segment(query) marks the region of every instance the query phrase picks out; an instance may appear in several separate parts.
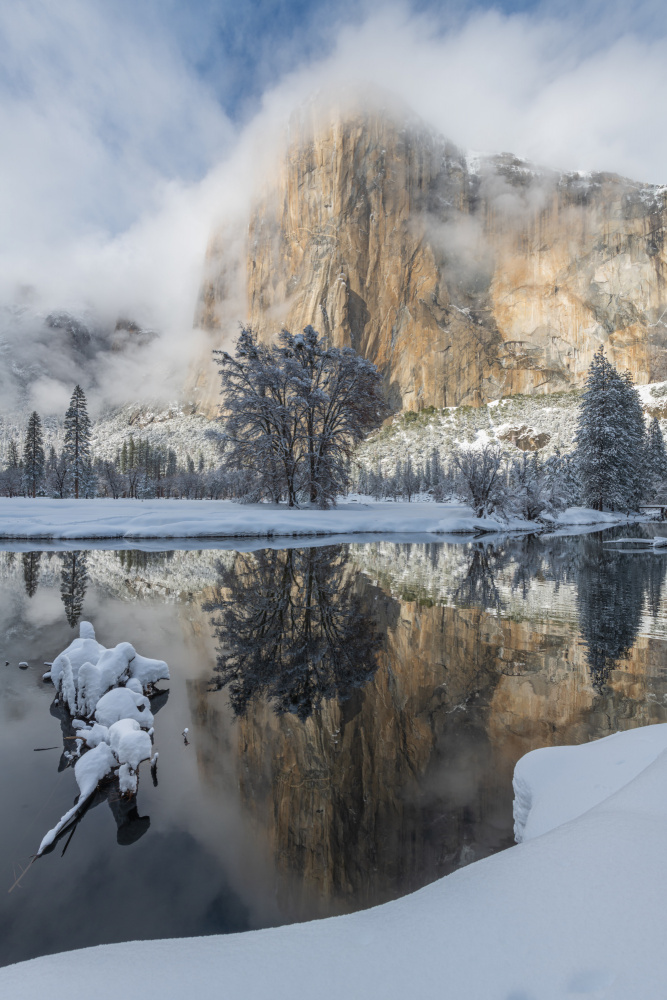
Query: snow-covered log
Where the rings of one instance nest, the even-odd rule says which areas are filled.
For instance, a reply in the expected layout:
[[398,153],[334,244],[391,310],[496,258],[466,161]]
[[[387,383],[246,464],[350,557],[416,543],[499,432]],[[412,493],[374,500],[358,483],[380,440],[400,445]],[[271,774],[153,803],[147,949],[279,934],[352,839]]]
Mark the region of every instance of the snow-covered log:
[[44,837],[37,852],[38,857],[51,846],[59,834],[81,813],[102,780],[117,772],[121,794],[136,794],[140,761],[151,759],[154,720],[147,695],[159,680],[169,679],[169,669],[164,661],[141,656],[129,642],[122,642],[108,650],[96,640],[93,626],[88,622],[81,622],[79,636],[52,661],[51,676],[61,702],[74,718],[72,725],[77,734],[77,744],[84,752],[73,768],[80,794],[77,802]]

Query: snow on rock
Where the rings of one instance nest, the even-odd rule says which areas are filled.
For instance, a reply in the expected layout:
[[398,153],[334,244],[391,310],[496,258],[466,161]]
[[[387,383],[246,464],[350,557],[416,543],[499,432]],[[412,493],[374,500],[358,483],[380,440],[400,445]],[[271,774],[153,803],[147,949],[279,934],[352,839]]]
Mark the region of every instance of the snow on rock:
[[81,737],[85,742],[89,748],[97,747],[101,742],[110,743],[108,727],[98,724],[96,721],[91,728],[79,728],[79,733]]
[[152,750],[152,744],[150,736],[144,731],[136,720],[128,718],[123,718],[111,725],[109,732],[110,745],[120,763],[119,774],[119,781],[121,794],[136,793],[137,785],[137,773],[140,762],[151,758]]
[[121,764],[129,764],[132,769],[136,771],[140,762],[151,757],[152,747],[150,736],[144,731],[136,720],[123,718],[112,725],[109,730],[109,740],[111,747]]
[[121,720],[126,719],[136,720],[144,728],[148,730],[153,726],[154,718],[150,710],[150,703],[147,697],[127,688],[123,687],[109,691],[99,699],[95,711],[95,718],[100,725],[109,727]]
[[134,679],[133,691],[142,694],[160,680],[169,678],[168,666],[164,661],[151,659],[140,655],[129,642],[122,642],[108,649],[96,641],[93,626],[88,622],[81,622],[80,634],[52,663],[51,678],[59,695],[72,715],[78,714],[88,719],[94,714],[97,704],[106,693],[121,684]]
[[[217,1000],[221,995],[259,1000],[299,1000],[316,992],[319,1000],[338,1000],[342,997],[381,997],[385,1000],[461,998],[468,1000],[560,1000],[577,995],[610,1000],[664,1000],[667,969],[664,929],[667,912],[667,865],[663,864],[667,831],[667,753],[662,752],[665,725],[633,730],[581,747],[561,748],[519,761],[518,770],[530,784],[536,825],[549,785],[562,805],[540,823],[543,834],[461,869],[413,893],[383,905],[343,916],[245,933],[106,945],[41,958],[0,969],[0,995],[28,1000],[71,1000],[73,968],[78,982],[94,984],[95,1000],[118,1000],[121,969],[123,1000],[160,1000],[177,997]],[[569,807],[569,788],[577,799],[576,809]],[[582,784],[573,785],[581,768]]]
[[[83,663],[89,662],[96,663],[105,647],[96,641],[90,623],[82,622],[80,626],[80,636],[72,641],[68,647],[55,658],[51,666],[51,677],[55,687],[59,689],[62,674],[68,663],[72,674],[72,679],[76,685],[78,672]],[[90,626],[90,630],[85,629],[82,633],[81,629],[85,626]]]
[[[134,682],[139,684],[141,689],[145,690],[159,681],[159,680],[169,678],[167,664],[163,661],[142,656],[135,652],[130,664],[130,671],[131,679],[126,686],[129,687]],[[140,690],[135,685],[134,690]]]
[[72,728],[77,732],[76,755],[82,754],[75,766],[75,775],[80,792],[78,801],[43,839],[36,856],[41,855],[80,812],[102,779],[117,771],[121,794],[136,794],[139,763],[151,757],[154,719],[147,694],[160,679],[169,679],[169,669],[164,661],[141,656],[128,641],[107,649],[97,641],[92,623],[81,622],[79,635],[53,662],[51,673],[56,689],[56,700],[60,699],[73,717]]

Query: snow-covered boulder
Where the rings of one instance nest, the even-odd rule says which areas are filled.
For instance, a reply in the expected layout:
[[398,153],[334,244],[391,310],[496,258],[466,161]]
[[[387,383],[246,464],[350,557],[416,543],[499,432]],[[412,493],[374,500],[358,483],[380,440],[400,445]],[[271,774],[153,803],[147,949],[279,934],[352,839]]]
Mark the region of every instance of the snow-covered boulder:
[[102,696],[97,703],[95,710],[95,719],[100,725],[110,727],[122,719],[131,719],[136,721],[142,728],[147,730],[153,728],[154,718],[150,710],[150,703],[147,697],[125,687],[112,689]]
[[80,622],[80,636],[74,639],[66,649],[56,657],[51,666],[51,679],[56,689],[60,688],[62,675],[68,663],[70,669],[73,682],[77,684],[79,668],[86,662],[96,663],[106,648],[96,641],[93,626],[87,622]]
[[121,794],[132,794],[136,792],[137,786],[137,772],[140,762],[151,757],[152,747],[150,736],[144,731],[135,719],[123,718],[111,726],[109,730],[110,745],[120,765],[118,775]]

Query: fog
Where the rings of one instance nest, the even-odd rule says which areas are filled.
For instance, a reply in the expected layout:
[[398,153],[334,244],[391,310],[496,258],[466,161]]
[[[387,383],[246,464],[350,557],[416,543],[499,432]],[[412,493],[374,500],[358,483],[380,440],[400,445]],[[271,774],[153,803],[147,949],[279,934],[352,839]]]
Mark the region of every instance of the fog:
[[[0,125],[3,143],[0,171],[0,329],[2,411],[37,407],[44,414],[61,412],[77,380],[87,389],[93,412],[125,402],[179,397],[191,363],[244,320],[243,235],[254,196],[276,166],[291,111],[313,95],[384,87],[459,146],[489,152],[512,151],[535,162],[566,170],[608,170],[657,184],[667,183],[667,134],[660,127],[667,96],[667,22],[658,4],[641,4],[630,13],[619,7],[544,5],[519,15],[458,5],[447,17],[369,2],[354,23],[335,17],[323,55],[302,60],[281,60],[297,67],[274,78],[248,114],[230,119],[212,82],[217,69],[202,74],[179,38],[178,21],[148,22],[128,6],[69,0],[53,5],[27,0],[0,10]],[[216,340],[193,325],[211,230],[222,225],[227,235],[220,250],[230,274],[226,328]],[[475,248],[479,236],[473,228],[458,230],[456,239]],[[57,317],[66,311],[87,331],[80,336]]]

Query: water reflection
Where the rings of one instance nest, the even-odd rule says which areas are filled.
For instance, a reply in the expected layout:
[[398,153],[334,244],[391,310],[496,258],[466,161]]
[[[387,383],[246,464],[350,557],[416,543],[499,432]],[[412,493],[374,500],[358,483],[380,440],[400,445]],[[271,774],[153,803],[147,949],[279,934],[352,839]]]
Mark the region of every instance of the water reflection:
[[[140,810],[103,788],[69,846],[32,868],[19,904],[14,893],[0,912],[0,961],[44,947],[40,913],[73,914],[67,938],[59,937],[52,949],[100,942],[86,937],[72,897],[85,879],[108,941],[114,910],[106,902],[120,884],[124,892],[115,913],[137,906],[133,937],[203,933],[323,916],[383,902],[512,843],[512,770],[519,755],[542,745],[584,742],[623,728],[667,721],[666,622],[662,598],[667,554],[619,552],[592,535],[403,545],[381,540],[370,544],[250,552],[91,552],[68,565],[79,574],[79,599],[106,635],[124,634],[174,662],[173,692],[159,727],[160,784],[155,788],[144,774]],[[57,793],[56,756],[32,751],[61,741],[37,727],[49,717],[41,663],[70,640],[60,595],[64,556],[0,556],[5,634],[17,635],[2,684],[0,741],[17,774],[5,770],[3,802],[14,796],[14,823],[5,825],[1,846],[12,859],[44,832],[42,819],[24,832],[21,795],[29,788],[31,806]],[[107,826],[112,846],[136,844],[136,852],[102,847]],[[40,761],[42,786],[37,790],[33,757]],[[59,716],[63,738],[75,735]],[[213,903],[228,882],[235,890]],[[88,875],[107,866],[91,887]],[[30,671],[17,671],[21,660],[30,661]],[[25,713],[38,704],[29,725]],[[74,787],[70,774],[60,788]]]
[[26,552],[22,554],[23,574],[26,593],[30,599],[36,594],[39,581],[41,552]]
[[62,554],[61,584],[60,589],[62,602],[65,608],[65,614],[70,627],[74,628],[78,623],[82,613],[88,579],[88,571],[87,567],[88,555],[86,551],[70,551]]
[[462,605],[501,609],[502,603],[500,592],[496,583],[496,574],[508,558],[505,550],[496,548],[493,544],[471,544],[469,551],[469,563],[461,581],[454,592],[454,602]]
[[221,566],[218,595],[203,605],[205,611],[213,612],[212,623],[219,646],[213,689],[227,688],[235,715],[245,714],[252,699],[264,696],[277,714],[292,713],[305,720],[328,699],[346,700],[376,673],[380,634],[352,580],[346,579],[346,547],[330,546],[320,548],[273,550],[237,555],[231,567]]
[[601,693],[612,671],[620,660],[626,659],[635,643],[644,611],[656,617],[660,607],[662,590],[667,564],[661,554],[650,551],[620,551],[604,544],[601,534],[580,538],[577,566],[577,599],[579,627],[595,689]]

